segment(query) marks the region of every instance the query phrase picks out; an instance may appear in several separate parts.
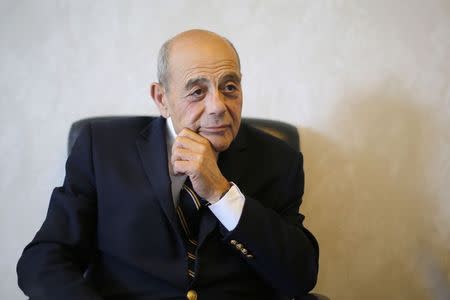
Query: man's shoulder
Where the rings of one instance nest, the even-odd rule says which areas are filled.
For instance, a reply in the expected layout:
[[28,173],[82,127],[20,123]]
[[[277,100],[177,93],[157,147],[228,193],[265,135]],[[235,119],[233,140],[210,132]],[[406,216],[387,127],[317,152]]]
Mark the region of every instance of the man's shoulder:
[[75,125],[71,130],[72,139],[75,139],[83,134],[82,131],[89,132],[93,147],[109,147],[111,152],[111,147],[117,147],[120,145],[130,145],[135,143],[137,138],[144,137],[147,133],[145,132],[151,128],[163,128],[163,123],[160,117],[146,116],[114,116],[110,117],[98,117],[86,119]]
[[143,129],[152,122],[157,119],[157,117],[149,116],[113,116],[109,117],[102,117],[89,119],[88,122],[92,129],[96,131],[104,131],[108,132],[113,131],[117,132],[142,130]]
[[[235,146],[232,151],[235,155],[237,166],[239,166],[248,177],[247,180],[237,181],[243,185],[244,190],[250,193],[255,192],[267,183],[274,182],[280,178],[288,178],[291,174],[292,170],[299,170],[296,168],[302,168],[303,160],[302,154],[296,149],[283,140],[261,130],[253,127],[247,124],[243,124],[241,128],[239,145]],[[241,154],[237,153],[242,150]]]
[[252,126],[247,124],[242,124],[241,128],[242,132],[245,137],[246,144],[252,152],[257,152],[267,157],[274,155],[278,157],[293,158],[299,155],[299,150],[294,148],[285,141],[270,134]]
[[159,117],[149,116],[114,116],[112,117],[104,117],[88,119],[85,125],[90,126],[91,131],[94,138],[112,138],[117,141],[117,139],[135,139],[147,129],[160,119]]

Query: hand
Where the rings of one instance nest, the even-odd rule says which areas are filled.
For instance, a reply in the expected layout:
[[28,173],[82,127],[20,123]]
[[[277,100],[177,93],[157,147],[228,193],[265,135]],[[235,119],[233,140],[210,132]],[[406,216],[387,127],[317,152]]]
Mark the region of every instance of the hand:
[[211,203],[217,202],[222,194],[226,192],[231,186],[230,184],[222,174],[219,169],[217,163],[217,154],[213,149],[211,143],[204,137],[185,127],[177,136],[173,145],[171,159],[174,175],[183,174],[189,176],[195,191],[199,196]]

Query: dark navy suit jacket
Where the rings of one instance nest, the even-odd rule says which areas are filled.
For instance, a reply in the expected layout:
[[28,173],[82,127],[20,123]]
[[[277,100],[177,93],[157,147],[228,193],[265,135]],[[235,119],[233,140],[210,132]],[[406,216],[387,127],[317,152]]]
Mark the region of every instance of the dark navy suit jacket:
[[[278,295],[293,296],[306,294],[315,286],[318,269],[318,246],[316,240],[302,225],[303,216],[298,213],[304,182],[302,155],[283,142],[248,126],[242,125],[236,138],[228,150],[220,154],[218,164],[227,180],[235,182],[246,198],[240,221],[234,231],[228,232],[208,209],[203,217],[199,237],[197,277],[190,285],[187,274],[187,257],[171,194],[165,139],[165,118],[138,117],[121,120],[92,122],[82,131],[66,163],[66,175],[63,186],[56,188],[52,194],[46,219],[30,244],[26,246],[17,266],[19,286],[32,299],[59,300],[85,300],[112,299],[139,300],[162,299],[185,299],[187,290],[195,289],[200,299],[278,299]],[[239,248],[248,249],[245,255]],[[237,249],[236,243],[243,245]]]

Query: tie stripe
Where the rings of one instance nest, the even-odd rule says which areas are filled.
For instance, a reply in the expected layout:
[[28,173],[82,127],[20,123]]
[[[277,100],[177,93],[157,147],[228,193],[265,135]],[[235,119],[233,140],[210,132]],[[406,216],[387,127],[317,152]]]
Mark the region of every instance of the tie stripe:
[[191,196],[192,200],[194,203],[198,211],[200,209],[201,205],[200,201],[197,196],[195,192],[189,187],[185,184],[184,183],[183,187],[189,194]]
[[189,252],[188,253],[188,257],[191,259],[195,260],[196,258],[197,257],[193,254]]
[[186,239],[188,266],[188,276],[191,282],[195,277],[195,265],[197,257],[196,252],[198,244],[197,240],[198,229],[200,218],[200,213],[199,211],[203,205],[202,204],[204,200],[198,197],[198,196],[189,184],[191,183],[188,178],[180,192],[180,199],[176,211],[183,231]]
[[183,229],[186,235],[189,236],[191,235],[188,224],[187,223],[186,219],[180,207],[178,205],[177,209],[177,213]]

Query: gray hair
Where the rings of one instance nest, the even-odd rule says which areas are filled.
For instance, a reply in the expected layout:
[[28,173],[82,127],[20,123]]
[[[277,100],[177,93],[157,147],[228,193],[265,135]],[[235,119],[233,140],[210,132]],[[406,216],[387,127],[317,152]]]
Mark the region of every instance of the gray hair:
[[[169,81],[169,64],[170,48],[174,38],[171,38],[164,43],[161,47],[158,54],[157,63],[157,78],[159,83],[164,87],[166,91],[168,91]],[[232,48],[236,55],[239,69],[239,71],[241,67],[239,54],[233,44],[226,38],[222,37]]]
[[167,90],[168,88],[169,58],[170,46],[174,38],[170,38],[172,39],[167,40],[161,47],[158,54],[157,63],[157,77],[160,84]]

